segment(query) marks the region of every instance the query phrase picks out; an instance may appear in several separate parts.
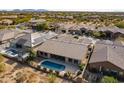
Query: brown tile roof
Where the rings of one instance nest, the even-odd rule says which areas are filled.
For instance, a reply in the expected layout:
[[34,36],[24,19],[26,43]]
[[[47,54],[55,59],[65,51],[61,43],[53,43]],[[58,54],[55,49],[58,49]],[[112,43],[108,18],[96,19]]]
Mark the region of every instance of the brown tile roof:
[[82,44],[71,43],[70,41],[70,43],[65,41],[66,42],[63,41],[53,40],[49,40],[47,41],[38,47],[38,50],[44,52],[54,54],[61,56],[67,57],[79,60],[81,60],[85,57],[87,50],[87,46]]
[[3,41],[14,38],[15,34],[15,32],[11,30],[2,30],[4,31],[0,31],[0,41]]
[[96,44],[95,48],[94,49],[93,53],[89,62],[91,64],[92,63],[105,62],[106,61],[111,63],[117,66],[122,69],[124,69],[124,47],[122,46],[114,46],[116,45],[112,46],[114,45],[100,44]]

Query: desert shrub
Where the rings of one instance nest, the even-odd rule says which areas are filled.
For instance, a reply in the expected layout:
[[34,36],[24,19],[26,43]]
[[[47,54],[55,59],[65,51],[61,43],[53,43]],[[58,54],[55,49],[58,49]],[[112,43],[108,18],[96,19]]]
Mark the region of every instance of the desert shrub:
[[117,83],[119,81],[117,79],[111,76],[105,76],[101,79],[101,83]]
[[6,67],[5,63],[1,62],[0,65],[0,72],[4,72]]
[[124,28],[124,21],[122,21],[117,23],[114,25],[120,28]]
[[52,74],[49,74],[48,77],[49,83],[54,83],[56,79],[56,75]]
[[3,62],[4,59],[2,55],[0,53],[0,63]]

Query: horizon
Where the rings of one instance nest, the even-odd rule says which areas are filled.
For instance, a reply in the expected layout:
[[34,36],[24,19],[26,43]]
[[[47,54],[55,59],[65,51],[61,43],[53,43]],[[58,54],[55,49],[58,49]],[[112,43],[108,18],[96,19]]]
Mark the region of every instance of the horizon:
[[[49,11],[88,11],[95,12],[93,11],[100,12],[124,12],[124,8],[123,3],[124,1],[120,0],[91,0],[93,1],[89,0],[52,0],[52,2],[51,2],[48,0],[42,0],[38,1],[34,0],[30,0],[30,3],[29,0],[20,0],[22,1],[18,0],[0,0],[0,9],[3,10],[21,9],[45,9]],[[117,6],[119,7],[116,7]]]
[[124,12],[124,10],[120,9],[121,10],[108,10],[110,9],[106,10],[87,10],[89,9],[85,10],[72,10],[74,9],[70,10],[64,9],[66,10],[58,9],[52,9],[54,10],[46,9],[35,9],[31,8],[33,9],[0,9],[0,11],[8,11],[21,10],[19,11],[28,10],[34,10],[35,11],[40,10],[44,11],[48,12],[46,11],[59,12]]

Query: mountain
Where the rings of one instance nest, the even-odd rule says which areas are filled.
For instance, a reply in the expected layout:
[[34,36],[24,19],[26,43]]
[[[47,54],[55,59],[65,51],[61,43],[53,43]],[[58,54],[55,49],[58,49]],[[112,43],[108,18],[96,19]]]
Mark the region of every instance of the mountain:
[[19,12],[45,12],[49,10],[41,9],[19,9],[7,10],[3,9],[5,10],[0,10],[1,11],[6,11]]
[[42,9],[24,9],[21,11],[26,12],[46,12],[48,10]]

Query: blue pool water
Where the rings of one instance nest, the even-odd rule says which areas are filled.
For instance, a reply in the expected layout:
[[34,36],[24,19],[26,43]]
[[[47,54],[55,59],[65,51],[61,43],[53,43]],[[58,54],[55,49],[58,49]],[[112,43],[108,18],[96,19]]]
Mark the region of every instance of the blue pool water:
[[8,51],[7,49],[7,53],[13,55],[15,55],[19,53],[17,51],[13,49],[9,49]]
[[42,66],[46,68],[53,69],[51,70],[61,71],[65,70],[65,66],[60,64],[55,63],[50,61],[45,61],[41,63]]

